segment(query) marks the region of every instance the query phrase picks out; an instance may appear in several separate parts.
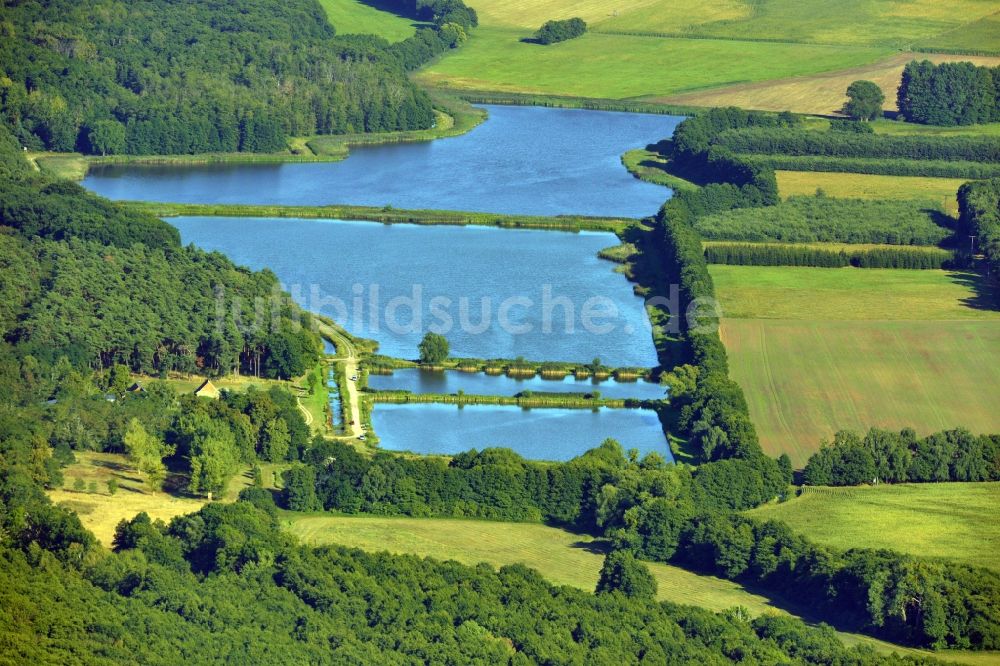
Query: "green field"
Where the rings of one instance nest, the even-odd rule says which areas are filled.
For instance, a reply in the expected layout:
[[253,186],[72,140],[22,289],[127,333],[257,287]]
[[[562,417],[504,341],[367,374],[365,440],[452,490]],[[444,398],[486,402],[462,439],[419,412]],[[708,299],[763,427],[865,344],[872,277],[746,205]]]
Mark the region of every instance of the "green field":
[[710,269],[725,318],[784,319],[818,321],[841,320],[986,320],[1000,325],[1000,311],[971,305],[985,304],[985,294],[978,293],[985,288],[977,274],[937,270],[919,270],[787,267],[777,266],[731,266],[713,265]]
[[881,120],[871,123],[877,134],[898,135],[949,136],[961,136],[965,135],[978,136],[989,136],[1000,137],[1000,122],[972,125],[946,126],[938,126],[887,120]]
[[[943,4],[937,0],[843,0],[834,4],[813,0],[628,0],[613,2],[609,0],[583,0],[574,4],[561,0],[513,0],[472,0],[468,3],[475,8],[483,25],[490,27],[536,28],[547,20],[580,16],[594,31],[681,35],[747,40],[769,39],[779,41],[847,45],[887,45],[895,47],[918,45],[927,40],[951,40],[949,48],[961,48],[958,42],[963,41],[966,48],[981,50],[1000,50],[1000,37],[996,34],[978,34],[977,29],[982,26],[989,27],[988,17],[1000,9],[997,0],[957,0]],[[963,39],[952,34],[969,32]]]
[[806,487],[801,496],[784,503],[767,505],[750,511],[752,516],[779,520],[813,540],[840,549],[856,547],[885,548],[920,556],[944,558],[958,562],[1000,570],[1000,521],[995,520],[1000,507],[1000,483],[926,483],[850,488]]
[[812,195],[821,188],[828,196],[850,198],[915,200],[924,201],[952,214],[957,214],[957,190],[968,179],[877,175],[849,173],[821,172],[776,171],[780,196],[784,198],[799,195]]
[[980,48],[994,51],[1000,49],[1000,12],[996,12],[990,15],[968,23],[960,27],[941,34],[934,38],[923,42],[923,47],[935,49],[955,49],[960,50],[972,48]]
[[[815,0],[680,0],[668,2],[664,0],[584,0],[578,3],[555,0],[501,2],[497,0],[471,0],[481,20],[470,41],[421,72],[417,78],[429,84],[465,90],[482,90],[622,99],[636,97],[660,98],[687,92],[780,79],[792,81],[871,65],[929,41],[947,39],[949,48],[987,52],[1000,50],[1000,39],[990,29],[962,31],[964,24],[991,26],[983,21],[1000,9],[997,0],[961,0],[946,4],[931,0],[849,0],[830,4]],[[579,16],[589,23],[589,32],[583,37],[547,47],[520,42],[546,21]],[[825,101],[820,112],[832,111]],[[837,83],[839,96],[847,86]]]
[[[463,520],[307,515],[286,513],[290,530],[308,544],[338,543],[373,551],[386,551],[455,560],[467,564],[486,562],[496,567],[521,562],[536,569],[552,582],[593,591],[597,583],[605,546],[591,537],[537,524]],[[659,598],[679,603],[694,604],[718,611],[741,604],[756,614],[776,608],[765,598],[748,592],[735,583],[711,576],[703,576],[666,564],[653,563],[649,565],[658,582]]]
[[971,61],[979,65],[994,66],[1000,64],[1000,58],[964,55],[908,52],[903,51],[864,65],[806,76],[797,76],[761,82],[739,84],[662,98],[658,100],[671,104],[710,107],[715,106],[738,106],[744,108],[775,111],[789,110],[798,113],[825,115],[839,113],[846,101],[846,89],[853,81],[861,79],[873,81],[882,88],[885,98],[883,108],[890,111],[896,110],[896,93],[904,66],[914,59],[928,59],[936,63],[962,61]]
[[[282,515],[287,528],[307,544],[318,545],[335,543],[375,552],[380,551],[411,554],[470,564],[485,562],[495,567],[521,563],[538,570],[548,581],[592,591],[596,585],[603,559],[603,544],[587,536],[537,524],[461,520],[294,514],[286,512]],[[660,563],[646,563],[658,584],[658,597],[663,600],[721,611],[740,604],[755,615],[767,612],[787,614],[786,610],[776,606],[766,597],[748,591],[732,581],[693,573],[681,568]],[[997,653],[954,652],[936,653],[906,648],[860,635],[840,632],[839,636],[848,645],[867,643],[884,652],[892,651],[915,656],[933,656],[973,665],[996,663]]]
[[386,11],[382,11],[369,4],[355,0],[318,0],[338,34],[374,34],[382,37],[391,42],[401,41],[413,35],[418,24],[411,20]]
[[720,266],[710,266],[724,314],[721,333],[729,355],[732,376],[743,388],[762,444],[769,454],[789,453],[794,465],[801,467],[822,442],[839,429],[867,430],[871,426],[894,428],[912,427],[922,434],[963,425],[976,432],[1000,432],[1000,415],[992,393],[981,388],[1000,381],[1000,312],[969,306],[981,300],[975,276],[944,271]]
[[463,90],[493,90],[606,98],[657,97],[698,89],[783,77],[799,76],[864,64],[889,54],[881,47],[843,47],[819,45],[703,39],[669,39],[624,35],[589,33],[580,38],[545,47],[519,41],[531,33],[523,29],[499,28],[484,25],[476,29],[468,42],[418,74],[416,78],[427,84]]
[[963,426],[975,432],[1000,432],[1000,418],[994,394],[982,388],[1000,381],[1000,322],[916,321],[822,321],[755,319],[724,319],[722,325],[722,336],[730,357],[730,375],[743,387],[762,446],[771,455],[787,453],[796,467],[801,467],[824,440],[843,428],[862,432],[873,426],[897,429],[912,427],[921,435],[947,428]]

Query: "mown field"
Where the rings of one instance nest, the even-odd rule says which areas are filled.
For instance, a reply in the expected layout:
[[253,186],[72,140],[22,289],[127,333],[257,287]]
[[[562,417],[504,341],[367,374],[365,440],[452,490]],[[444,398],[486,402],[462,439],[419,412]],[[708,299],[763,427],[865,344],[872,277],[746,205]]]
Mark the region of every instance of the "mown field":
[[983,299],[976,276],[944,271],[718,266],[710,267],[724,314],[721,333],[729,355],[732,377],[743,387],[762,445],[770,454],[788,453],[797,468],[839,429],[867,430],[871,426],[894,428],[912,427],[922,434],[963,425],[976,432],[1000,432],[1000,416],[993,393],[982,388],[1000,381],[1000,312],[973,306]]
[[356,0],[318,0],[338,34],[374,34],[382,37],[391,42],[402,41],[414,34],[418,23],[390,12],[377,9],[374,5]]
[[[467,564],[485,562],[495,567],[517,563],[522,563],[537,570],[550,582],[591,590],[595,587],[603,560],[603,546],[587,536],[537,524],[441,519],[395,518],[368,516],[311,515],[284,513],[283,518],[288,529],[305,543],[316,545],[335,543],[371,551],[386,551],[457,561]],[[658,598],[676,603],[695,605],[717,611],[741,605],[755,615],[766,612],[788,614],[765,597],[751,592],[728,580],[693,573],[681,568],[659,563],[646,563],[658,583]],[[840,632],[840,637],[847,644],[867,643],[884,652],[892,651],[915,656],[937,656],[953,661],[977,665],[996,663],[997,653],[958,652],[934,653],[902,647],[860,635]]]
[[772,455],[788,453],[796,467],[801,467],[824,440],[843,428],[862,432],[873,426],[897,429],[912,427],[923,435],[943,429],[964,426],[976,432],[1000,432],[1000,418],[994,394],[983,388],[1000,380],[1000,324],[993,322],[920,321],[822,321],[759,319],[724,319],[721,332],[730,358],[730,375],[743,387],[763,448]]
[[957,215],[957,190],[968,179],[903,176],[892,176],[850,173],[820,172],[776,171],[780,195],[785,199],[797,195],[813,195],[820,188],[829,196],[848,198],[916,200],[932,204],[952,215]]
[[[846,85],[858,78],[875,79],[894,90],[903,64],[912,57],[898,52],[951,36],[941,47],[979,52],[1000,51],[1000,39],[988,30],[960,30],[967,24],[977,25],[999,9],[997,0],[959,0],[946,6],[933,0],[854,0],[827,4],[816,0],[707,0],[624,0],[584,0],[578,4],[559,0],[528,1],[470,0],[480,17],[480,26],[467,44],[431,65],[417,77],[425,83],[459,89],[619,98],[637,97],[697,106],[737,105],[752,108],[828,113],[841,106]],[[546,21],[579,16],[588,22],[589,33],[581,38],[546,47],[520,42]]]
[[[648,34],[681,34],[744,40],[767,39],[795,42],[848,45],[888,45],[898,48],[936,38],[950,31],[985,18],[1000,10],[1000,4],[994,0],[957,0],[947,3],[930,0],[845,0],[835,3],[824,3],[817,0],[673,0],[625,0],[619,3],[608,0],[585,0],[571,4],[563,0],[513,0],[470,0],[484,25],[526,28],[536,28],[547,20],[580,16],[595,31],[633,31]],[[1000,40],[996,35],[985,35],[981,42],[972,34],[966,44],[981,50]]]
[[724,318],[781,319],[816,321],[857,320],[862,321],[895,320],[975,320],[988,321],[1000,326],[1000,311],[990,309],[982,280],[977,274],[958,271],[757,266],[732,266],[712,265],[710,269]]
[[465,90],[487,90],[619,99],[637,97],[656,98],[693,90],[783,77],[802,76],[869,63],[889,54],[881,47],[845,47],[821,45],[702,39],[671,39],[628,35],[589,33],[580,38],[545,47],[520,41],[531,34],[532,30],[491,27],[483,24],[468,42],[417,74],[416,79],[430,85]]
[[758,518],[779,520],[817,542],[844,549],[855,547],[886,548],[921,556],[944,558],[972,565],[1000,569],[1000,523],[995,519],[1000,506],[1000,483],[926,483],[852,488],[806,487],[801,496],[784,503],[767,505],[748,512]]
[[[937,62],[973,61],[978,64],[994,66],[1000,63],[1000,58],[964,55],[908,52],[894,54],[857,66],[846,66],[837,70],[760,82],[749,82],[702,91],[666,96],[659,100],[671,104],[699,106],[736,106],[761,110],[779,111],[788,110],[799,113],[828,114],[839,112],[846,100],[845,90],[853,81],[862,79],[876,82],[883,90],[885,97],[884,109],[891,111],[896,110],[896,93],[905,64],[914,59]],[[991,48],[1000,49],[1000,43]]]

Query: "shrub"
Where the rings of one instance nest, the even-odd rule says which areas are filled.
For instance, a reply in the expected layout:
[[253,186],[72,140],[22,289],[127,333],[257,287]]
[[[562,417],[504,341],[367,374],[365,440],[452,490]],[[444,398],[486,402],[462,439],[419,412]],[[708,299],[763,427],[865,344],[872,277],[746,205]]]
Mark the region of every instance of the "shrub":
[[545,22],[534,36],[534,40],[540,44],[547,45],[572,39],[583,35],[586,31],[587,27],[585,22],[579,18],[572,18],[565,20],[553,20]]

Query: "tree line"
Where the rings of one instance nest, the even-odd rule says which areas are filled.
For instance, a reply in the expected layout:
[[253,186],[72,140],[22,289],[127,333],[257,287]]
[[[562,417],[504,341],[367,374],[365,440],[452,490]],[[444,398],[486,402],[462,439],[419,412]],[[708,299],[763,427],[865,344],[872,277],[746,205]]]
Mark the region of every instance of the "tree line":
[[1000,66],[991,67],[977,66],[970,62],[944,62],[936,65],[928,60],[919,61],[913,60],[905,66],[897,93],[897,104],[900,112],[907,121],[924,124],[948,126],[976,124],[1000,121]]
[[703,507],[719,510],[753,507],[783,491],[791,475],[775,467],[774,478],[762,483],[759,476],[738,478],[743,465],[730,465],[733,478],[716,471],[711,463],[693,471],[665,464],[661,455],[649,454],[641,460],[623,451],[618,443],[610,440],[566,463],[553,464],[526,460],[509,449],[488,449],[458,454],[449,460],[433,457],[407,457],[385,452],[364,456],[348,445],[334,441],[317,442],[304,453],[303,463],[285,471],[281,505],[293,511],[333,510],[341,512],[415,516],[470,517],[527,522],[549,522],[597,533],[613,525],[630,506],[637,502],[642,489],[657,495],[673,492],[696,498]]
[[802,266],[835,268],[852,266],[859,268],[939,269],[957,267],[956,254],[943,249],[935,250],[909,247],[838,250],[791,244],[771,244],[725,243],[706,246],[704,251],[707,262],[715,264],[781,266]]
[[959,235],[972,236],[975,248],[985,256],[987,278],[995,285],[1000,277],[1000,177],[986,181],[966,183],[958,190],[959,216]]
[[816,156],[858,158],[964,161],[982,162],[994,164],[1000,162],[1000,143],[993,137],[975,136],[872,135],[834,131],[823,132],[792,127],[765,126],[735,128],[718,134],[712,143],[738,154],[760,154],[790,156]]
[[[524,460],[507,449],[462,453],[449,462],[434,458],[408,458],[385,452],[366,457],[340,442],[319,442],[306,453],[306,463],[286,471],[281,503],[290,510],[313,511],[324,508],[353,513],[424,516],[471,516],[494,519],[551,522],[610,537],[616,548],[649,560],[669,562],[758,586],[779,594],[792,594],[827,620],[903,643],[923,646],[993,649],[1000,644],[1000,578],[991,572],[959,565],[943,564],[889,552],[859,549],[843,552],[815,545],[778,522],[760,523],[732,512],[758,503],[771,492],[766,481],[731,459],[704,464],[693,470],[682,465],[665,465],[654,457],[639,459],[625,455],[616,442],[609,441],[571,461],[547,465]],[[792,474],[789,465],[775,483],[782,484]],[[620,565],[607,576],[621,576]]]
[[157,154],[242,151],[267,152],[286,150],[288,136],[424,129],[433,126],[434,116],[430,97],[407,80],[401,58],[384,40],[371,36],[337,37],[316,0],[243,0],[226,4],[178,3],[165,0],[145,0],[108,6],[99,0],[59,0],[45,3],[20,3],[5,10],[0,37],[0,111],[21,144],[30,148],[91,153]]
[[412,71],[427,63],[431,59],[450,49],[459,47],[468,37],[472,29],[478,25],[478,17],[474,9],[466,5],[460,0],[389,0],[388,5],[396,11],[415,20],[430,22],[432,26],[419,28],[414,35],[400,42],[391,45],[387,48],[399,61],[405,70]]
[[1000,176],[1000,164],[952,160],[921,160],[877,158],[830,157],[809,155],[803,156],[777,154],[751,155],[749,159],[763,163],[777,170],[816,172],[833,172],[881,175],[979,179]]
[[694,223],[696,229],[705,239],[757,242],[777,241],[784,242],[838,242],[855,244],[936,245],[949,238],[953,231],[937,223],[942,216],[918,203],[908,201],[848,199],[828,197],[821,192],[814,196],[794,196],[773,206],[721,210],[697,218]]
[[810,485],[846,486],[877,483],[970,481],[1000,481],[1000,435],[974,435],[963,428],[939,432],[920,438],[911,428],[895,432],[872,427],[863,437],[852,431],[838,431],[831,443],[825,445],[809,459],[802,473],[802,481]]
[[1000,646],[1000,575],[986,569],[904,555],[889,550],[853,549],[845,552],[821,546],[793,533],[785,524],[775,521],[763,522],[737,514],[706,514],[681,522],[672,507],[650,503],[640,508],[629,520],[633,528],[617,536],[618,546],[632,549],[646,559],[669,561],[697,570],[754,585],[791,597],[828,620],[902,643],[936,648],[995,649]]

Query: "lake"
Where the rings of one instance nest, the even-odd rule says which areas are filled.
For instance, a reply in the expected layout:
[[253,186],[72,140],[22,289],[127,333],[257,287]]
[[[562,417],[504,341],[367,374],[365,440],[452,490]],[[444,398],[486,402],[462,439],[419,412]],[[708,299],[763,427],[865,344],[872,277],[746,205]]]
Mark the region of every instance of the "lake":
[[604,439],[611,437],[619,441],[625,450],[636,448],[642,454],[655,451],[668,461],[672,460],[658,417],[651,410],[617,409],[585,410],[563,409],[526,409],[516,406],[481,405],[458,407],[454,405],[428,404],[391,404],[379,403],[372,410],[372,425],[380,440],[379,447],[387,450],[450,455],[473,448],[480,449],[495,446],[509,447],[527,459],[562,461],[568,460],[600,444]]
[[669,189],[634,179],[619,162],[622,153],[669,137],[682,117],[660,115],[512,106],[486,106],[490,119],[464,135],[430,142],[353,147],[347,160],[331,163],[245,164],[181,166],[157,165],[133,165],[94,167],[82,185],[108,198],[195,203],[230,203],[298,205],[345,204],[420,209],[443,209],[530,215],[570,214],[600,216],[646,217],[655,214],[669,194]]
[[472,227],[399,225],[314,219],[189,217],[169,219],[180,230],[183,242],[224,253],[235,262],[255,269],[270,268],[304,308],[330,316],[356,335],[377,339],[382,354],[415,359],[418,343],[427,329],[444,334],[450,340],[451,356],[589,362],[598,356],[605,365],[652,367],[658,363],[642,298],[635,296],[626,277],[613,271],[615,264],[595,256],[599,249],[619,243],[614,234],[602,232],[568,232]]
[[459,390],[470,395],[500,395],[511,396],[524,391],[571,393],[583,393],[597,391],[605,398],[628,398],[658,400],[665,398],[665,386],[644,381],[620,382],[610,379],[600,381],[591,379],[579,380],[570,375],[563,379],[545,379],[538,376],[530,378],[520,378],[454,371],[433,371],[403,368],[395,370],[392,375],[369,374],[368,387],[374,390],[404,390],[416,393],[456,394]]

